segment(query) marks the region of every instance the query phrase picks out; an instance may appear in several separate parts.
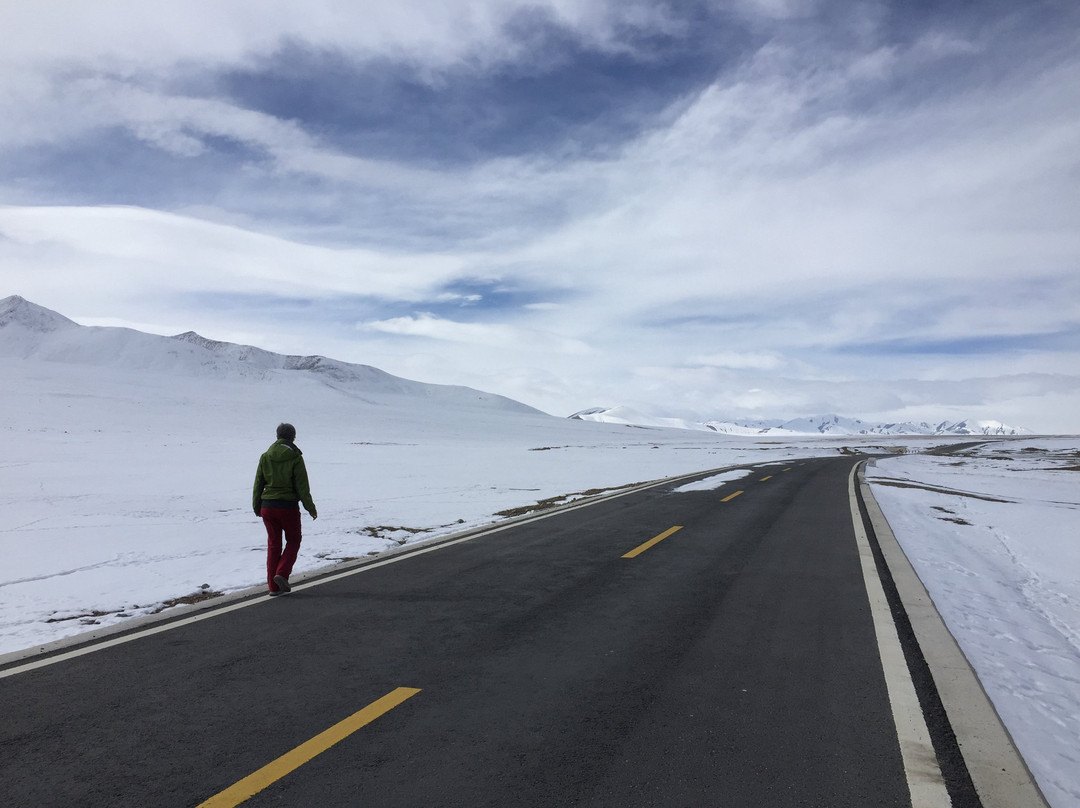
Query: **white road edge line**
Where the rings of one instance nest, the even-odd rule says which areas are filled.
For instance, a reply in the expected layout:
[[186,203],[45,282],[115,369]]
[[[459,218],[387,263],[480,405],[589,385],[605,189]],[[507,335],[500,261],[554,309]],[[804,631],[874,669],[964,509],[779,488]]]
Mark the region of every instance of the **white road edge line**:
[[899,639],[864,526],[856,495],[856,463],[849,474],[849,501],[865,586],[870,604],[873,622],[911,800],[913,808],[948,808],[952,805]]

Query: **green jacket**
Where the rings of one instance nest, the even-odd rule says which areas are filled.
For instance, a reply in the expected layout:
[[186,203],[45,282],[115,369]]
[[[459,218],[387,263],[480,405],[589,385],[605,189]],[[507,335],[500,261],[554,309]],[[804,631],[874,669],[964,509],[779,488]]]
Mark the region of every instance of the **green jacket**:
[[306,468],[301,451],[295,445],[283,440],[278,440],[260,457],[256,474],[253,495],[253,507],[256,515],[260,515],[261,503],[265,500],[276,500],[302,503],[305,509],[314,517],[317,512],[311,496]]

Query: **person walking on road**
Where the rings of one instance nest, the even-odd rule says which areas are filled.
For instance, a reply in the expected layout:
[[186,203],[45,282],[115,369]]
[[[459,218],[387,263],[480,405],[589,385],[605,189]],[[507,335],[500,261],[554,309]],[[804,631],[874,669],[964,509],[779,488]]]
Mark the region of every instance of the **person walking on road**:
[[[261,516],[267,532],[267,578],[270,596],[275,596],[291,591],[289,580],[301,543],[301,522],[299,506],[303,505],[313,520],[317,518],[317,511],[311,496],[307,472],[301,451],[295,444],[296,431],[294,425],[283,423],[277,427],[277,441],[260,457],[254,483],[253,504],[255,515]],[[282,545],[283,533],[285,541],[284,551]]]

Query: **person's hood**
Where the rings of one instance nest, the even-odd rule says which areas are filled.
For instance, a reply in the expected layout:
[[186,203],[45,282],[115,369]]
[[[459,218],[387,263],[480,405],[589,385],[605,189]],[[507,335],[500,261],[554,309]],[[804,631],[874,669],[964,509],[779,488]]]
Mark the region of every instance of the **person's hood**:
[[278,440],[266,451],[272,461],[278,461],[287,460],[302,455],[301,451],[296,445],[283,440]]

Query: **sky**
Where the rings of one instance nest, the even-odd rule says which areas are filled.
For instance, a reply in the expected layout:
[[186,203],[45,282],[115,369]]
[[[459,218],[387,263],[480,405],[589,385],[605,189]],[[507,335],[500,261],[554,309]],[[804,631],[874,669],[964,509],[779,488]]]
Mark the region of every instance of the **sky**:
[[16,293],[86,325],[126,326],[161,334],[188,332],[291,354],[322,354],[426,382],[470,385],[564,416],[588,407],[626,405],[657,415],[702,419],[787,418],[828,413],[881,421],[985,418],[1045,433],[1080,432],[1080,7],[1072,0],[949,2],[478,0],[469,3],[246,0],[5,0],[0,11],[0,297]]

